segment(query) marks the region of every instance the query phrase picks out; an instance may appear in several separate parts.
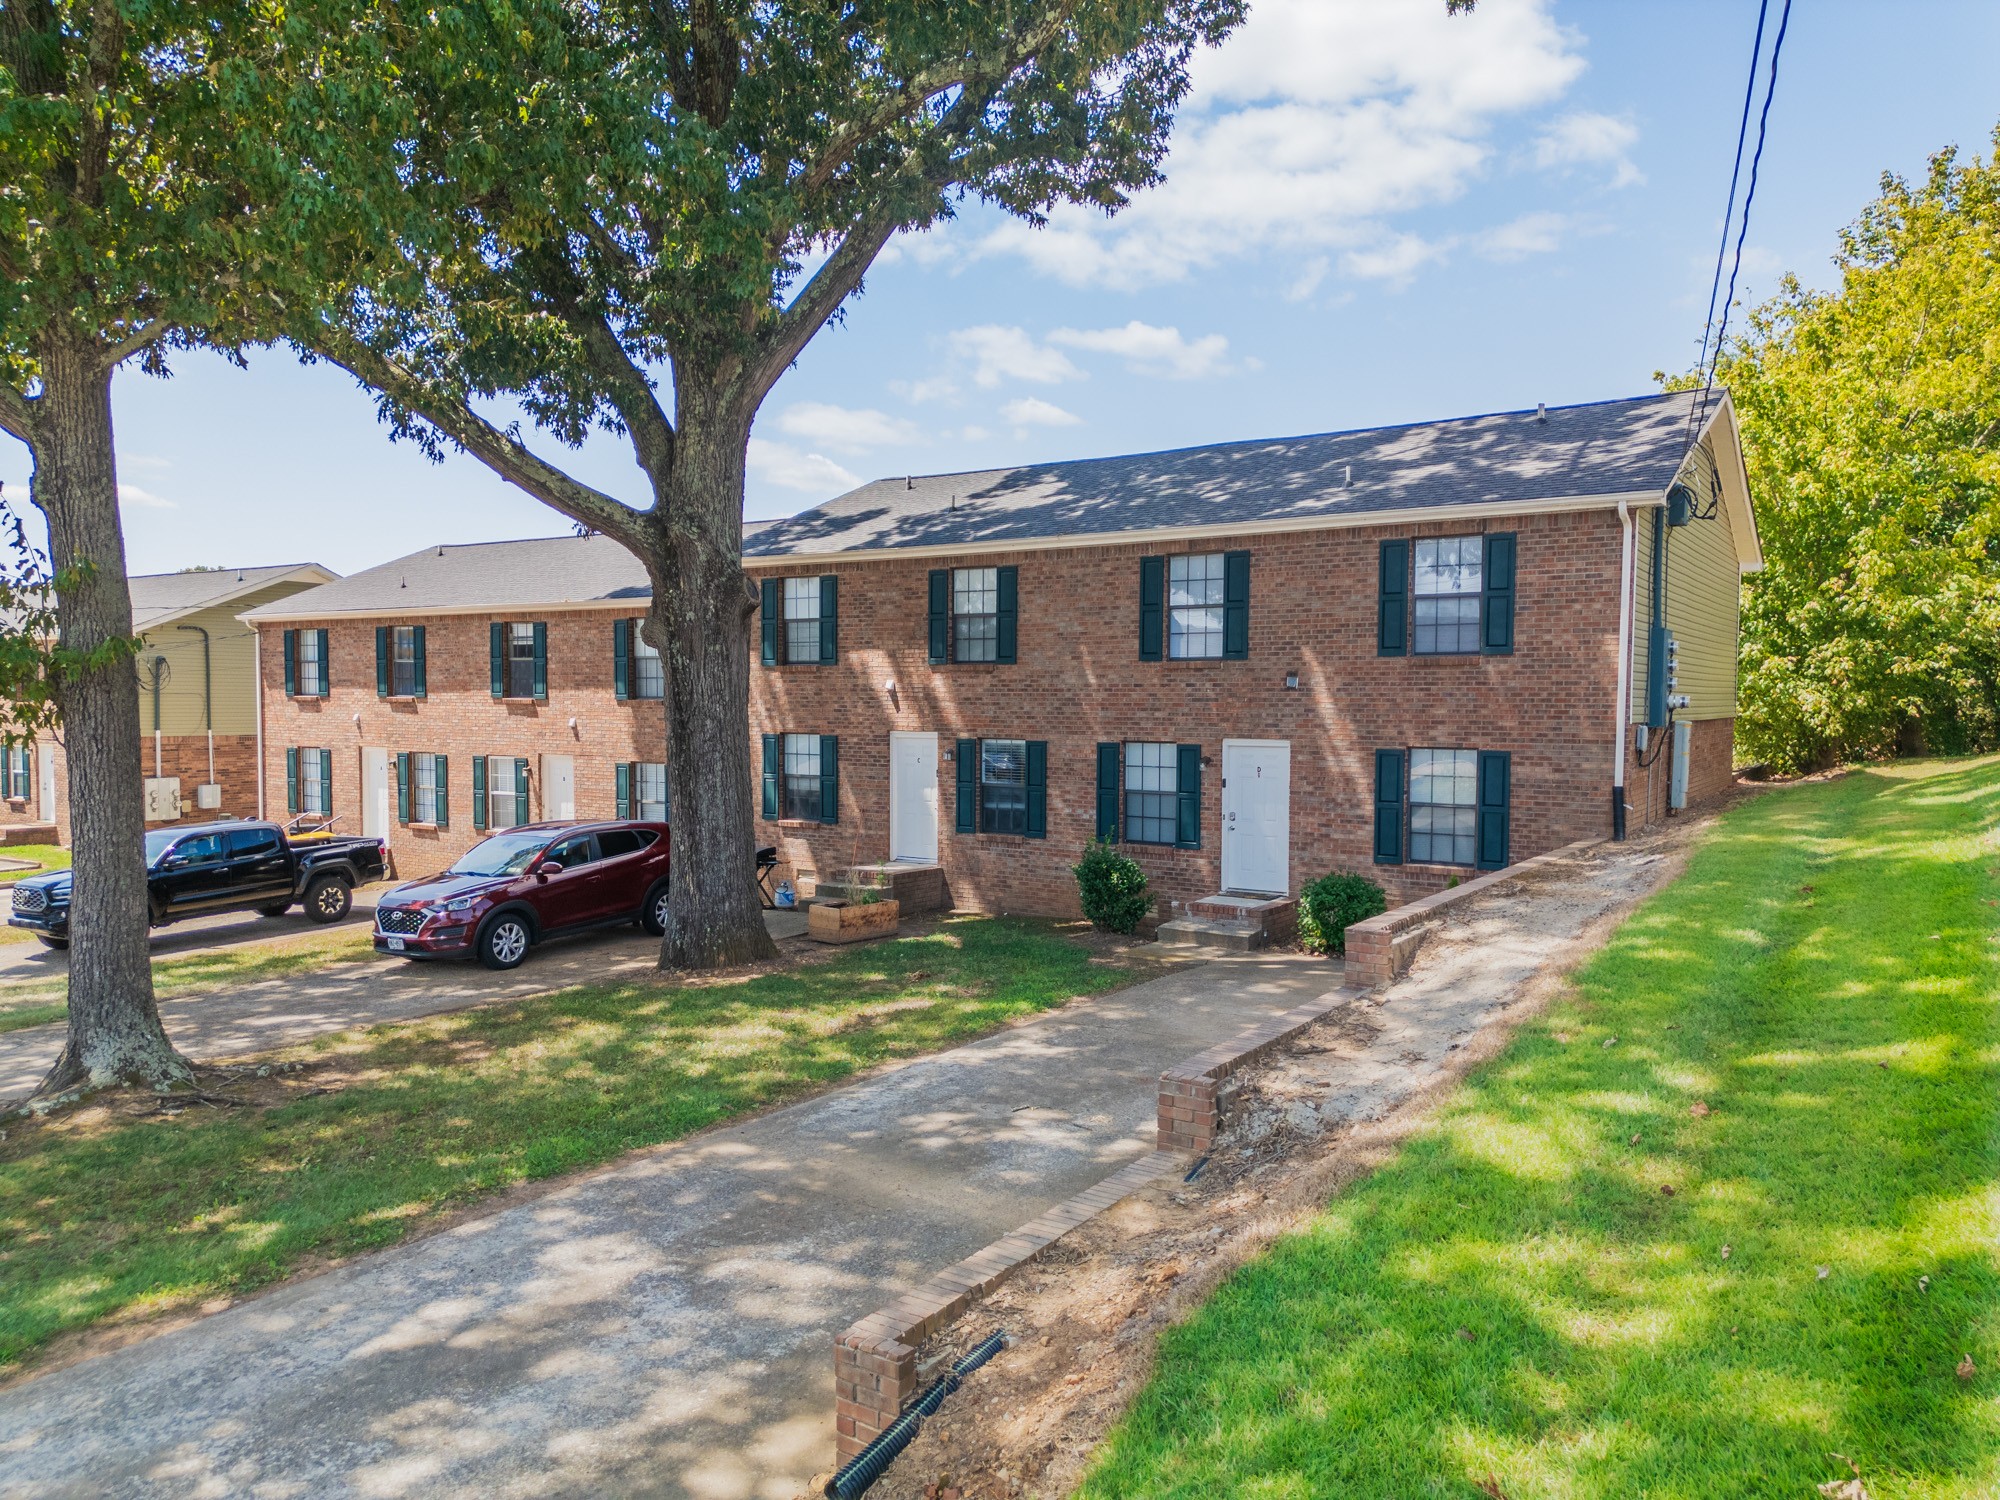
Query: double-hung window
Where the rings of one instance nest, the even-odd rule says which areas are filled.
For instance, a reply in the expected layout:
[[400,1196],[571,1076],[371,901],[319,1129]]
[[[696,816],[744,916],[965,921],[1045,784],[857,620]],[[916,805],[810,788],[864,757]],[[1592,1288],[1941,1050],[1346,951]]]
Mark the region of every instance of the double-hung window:
[[799,664],[832,665],[838,661],[838,575],[828,574],[819,576],[763,579],[760,584],[760,653],[762,665],[770,667]]
[[784,661],[788,663],[818,663],[821,659],[821,585],[818,577],[783,579],[783,611]]
[[1471,750],[1416,748],[1410,752],[1409,795],[1410,860],[1420,863],[1474,865],[1477,857],[1478,811],[1478,752]]
[[1178,745],[1170,743],[1128,742],[1123,747],[1124,772],[1125,836],[1128,842],[1171,845],[1177,843]]
[[999,589],[997,568],[952,569],[953,660],[960,662],[993,662],[998,660],[999,630]]
[[805,734],[787,734],[782,736],[782,752],[781,817],[790,820],[820,820],[822,806],[822,773],[821,736]]
[[1174,557],[1168,559],[1168,587],[1169,657],[1175,659],[1221,658],[1224,654],[1225,558],[1223,553]]
[[1414,649],[1417,654],[1476,653],[1480,651],[1484,537],[1472,536],[1453,538],[1419,539],[1414,544]]
[[411,756],[412,784],[411,788],[412,822],[434,824],[439,821],[438,816],[440,781],[438,774],[439,757],[431,753],[418,753]]
[[536,697],[535,671],[536,655],[534,625],[525,621],[508,624],[505,697],[520,699]]
[[519,757],[491,756],[485,758],[488,790],[488,828],[497,829],[510,828],[529,821],[527,807],[521,795],[522,772],[525,764]]
[[1027,830],[1027,744],[1021,740],[984,740],[979,743],[980,763],[980,831],[984,833],[1024,835]]
[[[426,752],[399,752],[395,758],[397,790],[398,820],[403,823],[431,825],[442,828],[449,824],[447,756]],[[475,786],[479,774],[475,768]]]
[[330,752],[318,749],[305,749],[299,753],[299,813],[325,816],[331,812],[330,783]]
[[633,696],[642,699],[661,699],[664,695],[664,668],[661,653],[645,640],[642,631],[635,625],[632,635],[632,680]]
[[4,793],[8,799],[25,801],[33,795],[32,760],[32,749],[27,746],[10,746],[5,753]]
[[662,763],[634,763],[632,784],[633,788],[634,816],[643,821],[664,822],[668,820],[668,803],[666,765]]
[[328,633],[325,629],[285,630],[283,637],[285,692],[290,696],[323,697],[328,695]]
[[416,695],[418,678],[418,626],[396,626],[389,629],[390,661],[390,696],[409,697]]

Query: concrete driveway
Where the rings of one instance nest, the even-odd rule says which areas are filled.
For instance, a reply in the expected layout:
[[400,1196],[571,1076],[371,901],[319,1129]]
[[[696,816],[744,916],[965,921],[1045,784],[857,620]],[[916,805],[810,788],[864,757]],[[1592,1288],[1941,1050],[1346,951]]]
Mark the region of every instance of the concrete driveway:
[[293,1285],[198,1323],[0,1392],[0,1496],[653,1496],[788,1499],[832,1458],[830,1337],[899,1287],[947,1266],[1151,1148],[1157,1075],[1164,1066],[1338,985],[1339,966],[1301,957],[1248,955],[1190,967],[672,1147],[646,1151],[543,1197]]

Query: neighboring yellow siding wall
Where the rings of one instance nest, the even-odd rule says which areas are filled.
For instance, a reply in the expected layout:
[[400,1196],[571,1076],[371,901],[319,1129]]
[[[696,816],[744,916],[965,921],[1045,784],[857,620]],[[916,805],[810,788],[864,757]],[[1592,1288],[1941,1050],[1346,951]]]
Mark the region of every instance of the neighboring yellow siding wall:
[[[1735,717],[1741,580],[1736,543],[1725,508],[1718,506],[1714,517],[1667,529],[1666,625],[1679,644],[1677,689],[1691,698],[1691,707],[1676,716],[1692,721]],[[1654,511],[1636,513],[1634,649],[1632,712],[1635,723],[1645,722],[1649,668],[1648,629],[1651,622],[1651,578]]]
[[137,664],[141,730],[150,734],[155,728],[152,677],[154,658],[165,657],[167,667],[160,691],[160,731],[167,735],[199,734],[204,731],[202,639],[198,631],[177,629],[181,625],[200,626],[210,634],[213,729],[217,735],[254,734],[256,725],[255,632],[235,616],[264,604],[302,591],[312,584],[288,581],[169,622],[147,636]]

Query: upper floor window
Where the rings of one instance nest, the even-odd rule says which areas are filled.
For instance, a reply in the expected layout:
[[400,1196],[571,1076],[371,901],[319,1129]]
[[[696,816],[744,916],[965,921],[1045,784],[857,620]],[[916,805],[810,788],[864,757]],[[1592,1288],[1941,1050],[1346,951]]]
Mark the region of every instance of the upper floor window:
[[1219,658],[1223,655],[1225,588],[1224,554],[1169,557],[1168,578],[1169,657],[1174,658]]
[[490,690],[493,697],[508,699],[544,699],[547,695],[547,626],[540,622],[495,622],[489,626]]
[[761,662],[766,666],[785,664],[832,664],[838,660],[838,576],[830,574],[820,576],[762,580],[760,591]]
[[397,626],[390,629],[390,695],[400,697],[416,696],[417,691],[419,652],[417,646],[422,627]]
[[1484,589],[1483,536],[1418,540],[1414,543],[1414,649],[1417,654],[1478,653],[1481,648],[1481,612]]
[[784,658],[787,663],[817,663],[820,659],[821,592],[819,578],[790,578],[783,580],[783,618],[785,647]]
[[327,665],[328,649],[328,632],[323,629],[285,631],[283,635],[285,690],[288,695],[308,697],[327,697],[329,684]]
[[536,658],[534,625],[528,623],[515,622],[508,626],[506,689],[504,696],[515,698],[531,698],[536,696],[535,675]]
[[953,660],[963,662],[989,662],[997,660],[998,634],[998,570],[994,568],[956,569],[952,571]]
[[633,634],[633,696],[644,699],[658,699],[664,697],[664,668],[662,654],[645,639],[641,630],[635,628]]

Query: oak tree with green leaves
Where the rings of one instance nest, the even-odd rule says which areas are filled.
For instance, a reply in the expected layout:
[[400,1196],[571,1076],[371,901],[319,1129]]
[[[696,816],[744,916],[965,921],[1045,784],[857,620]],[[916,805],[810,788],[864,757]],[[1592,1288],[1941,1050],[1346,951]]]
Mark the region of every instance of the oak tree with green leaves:
[[[161,1029],[149,969],[139,701],[130,662],[133,630],[118,498],[112,403],[113,372],[130,360],[164,376],[166,351],[203,345],[226,349],[268,334],[282,312],[282,292],[301,297],[310,233],[311,177],[300,197],[270,142],[285,103],[273,89],[292,40],[318,41],[277,10],[184,0],[0,0],[0,429],[26,445],[33,463],[29,497],[46,522],[55,601],[53,642],[41,642],[32,621],[16,622],[11,657],[47,646],[44,701],[65,726],[74,867],[67,1045],[42,1090],[118,1082],[170,1085],[190,1076]],[[10,686],[18,690],[36,676],[26,664]]]
[[[393,198],[377,207],[393,250],[349,296],[294,333],[302,348],[341,364],[378,393],[395,430],[433,446],[454,444],[580,525],[618,540],[645,564],[653,593],[644,630],[665,659],[668,766],[675,846],[664,968],[726,966],[769,954],[749,857],[755,841],[748,722],[749,623],[756,604],[740,556],[746,446],[760,403],[817,332],[841,310],[892,236],[947,220],[968,195],[1034,222],[1062,203],[1114,210],[1157,177],[1192,55],[1241,21],[1246,0],[618,0],[589,6],[521,0],[499,8],[393,8],[375,35],[397,83],[384,115],[349,117],[358,139],[393,140]],[[487,413],[494,397],[518,401],[544,433],[573,447],[597,426],[628,440],[644,502],[633,505],[578,480]]]
[[1738,753],[1790,772],[1896,751],[1958,752],[1991,747],[2000,733],[2000,162],[1935,155],[1923,181],[1884,176],[1880,195],[1840,237],[1838,290],[1821,293],[1787,277],[1778,295],[1754,310],[1719,366],[1742,421],[1766,567],[1745,582]]

